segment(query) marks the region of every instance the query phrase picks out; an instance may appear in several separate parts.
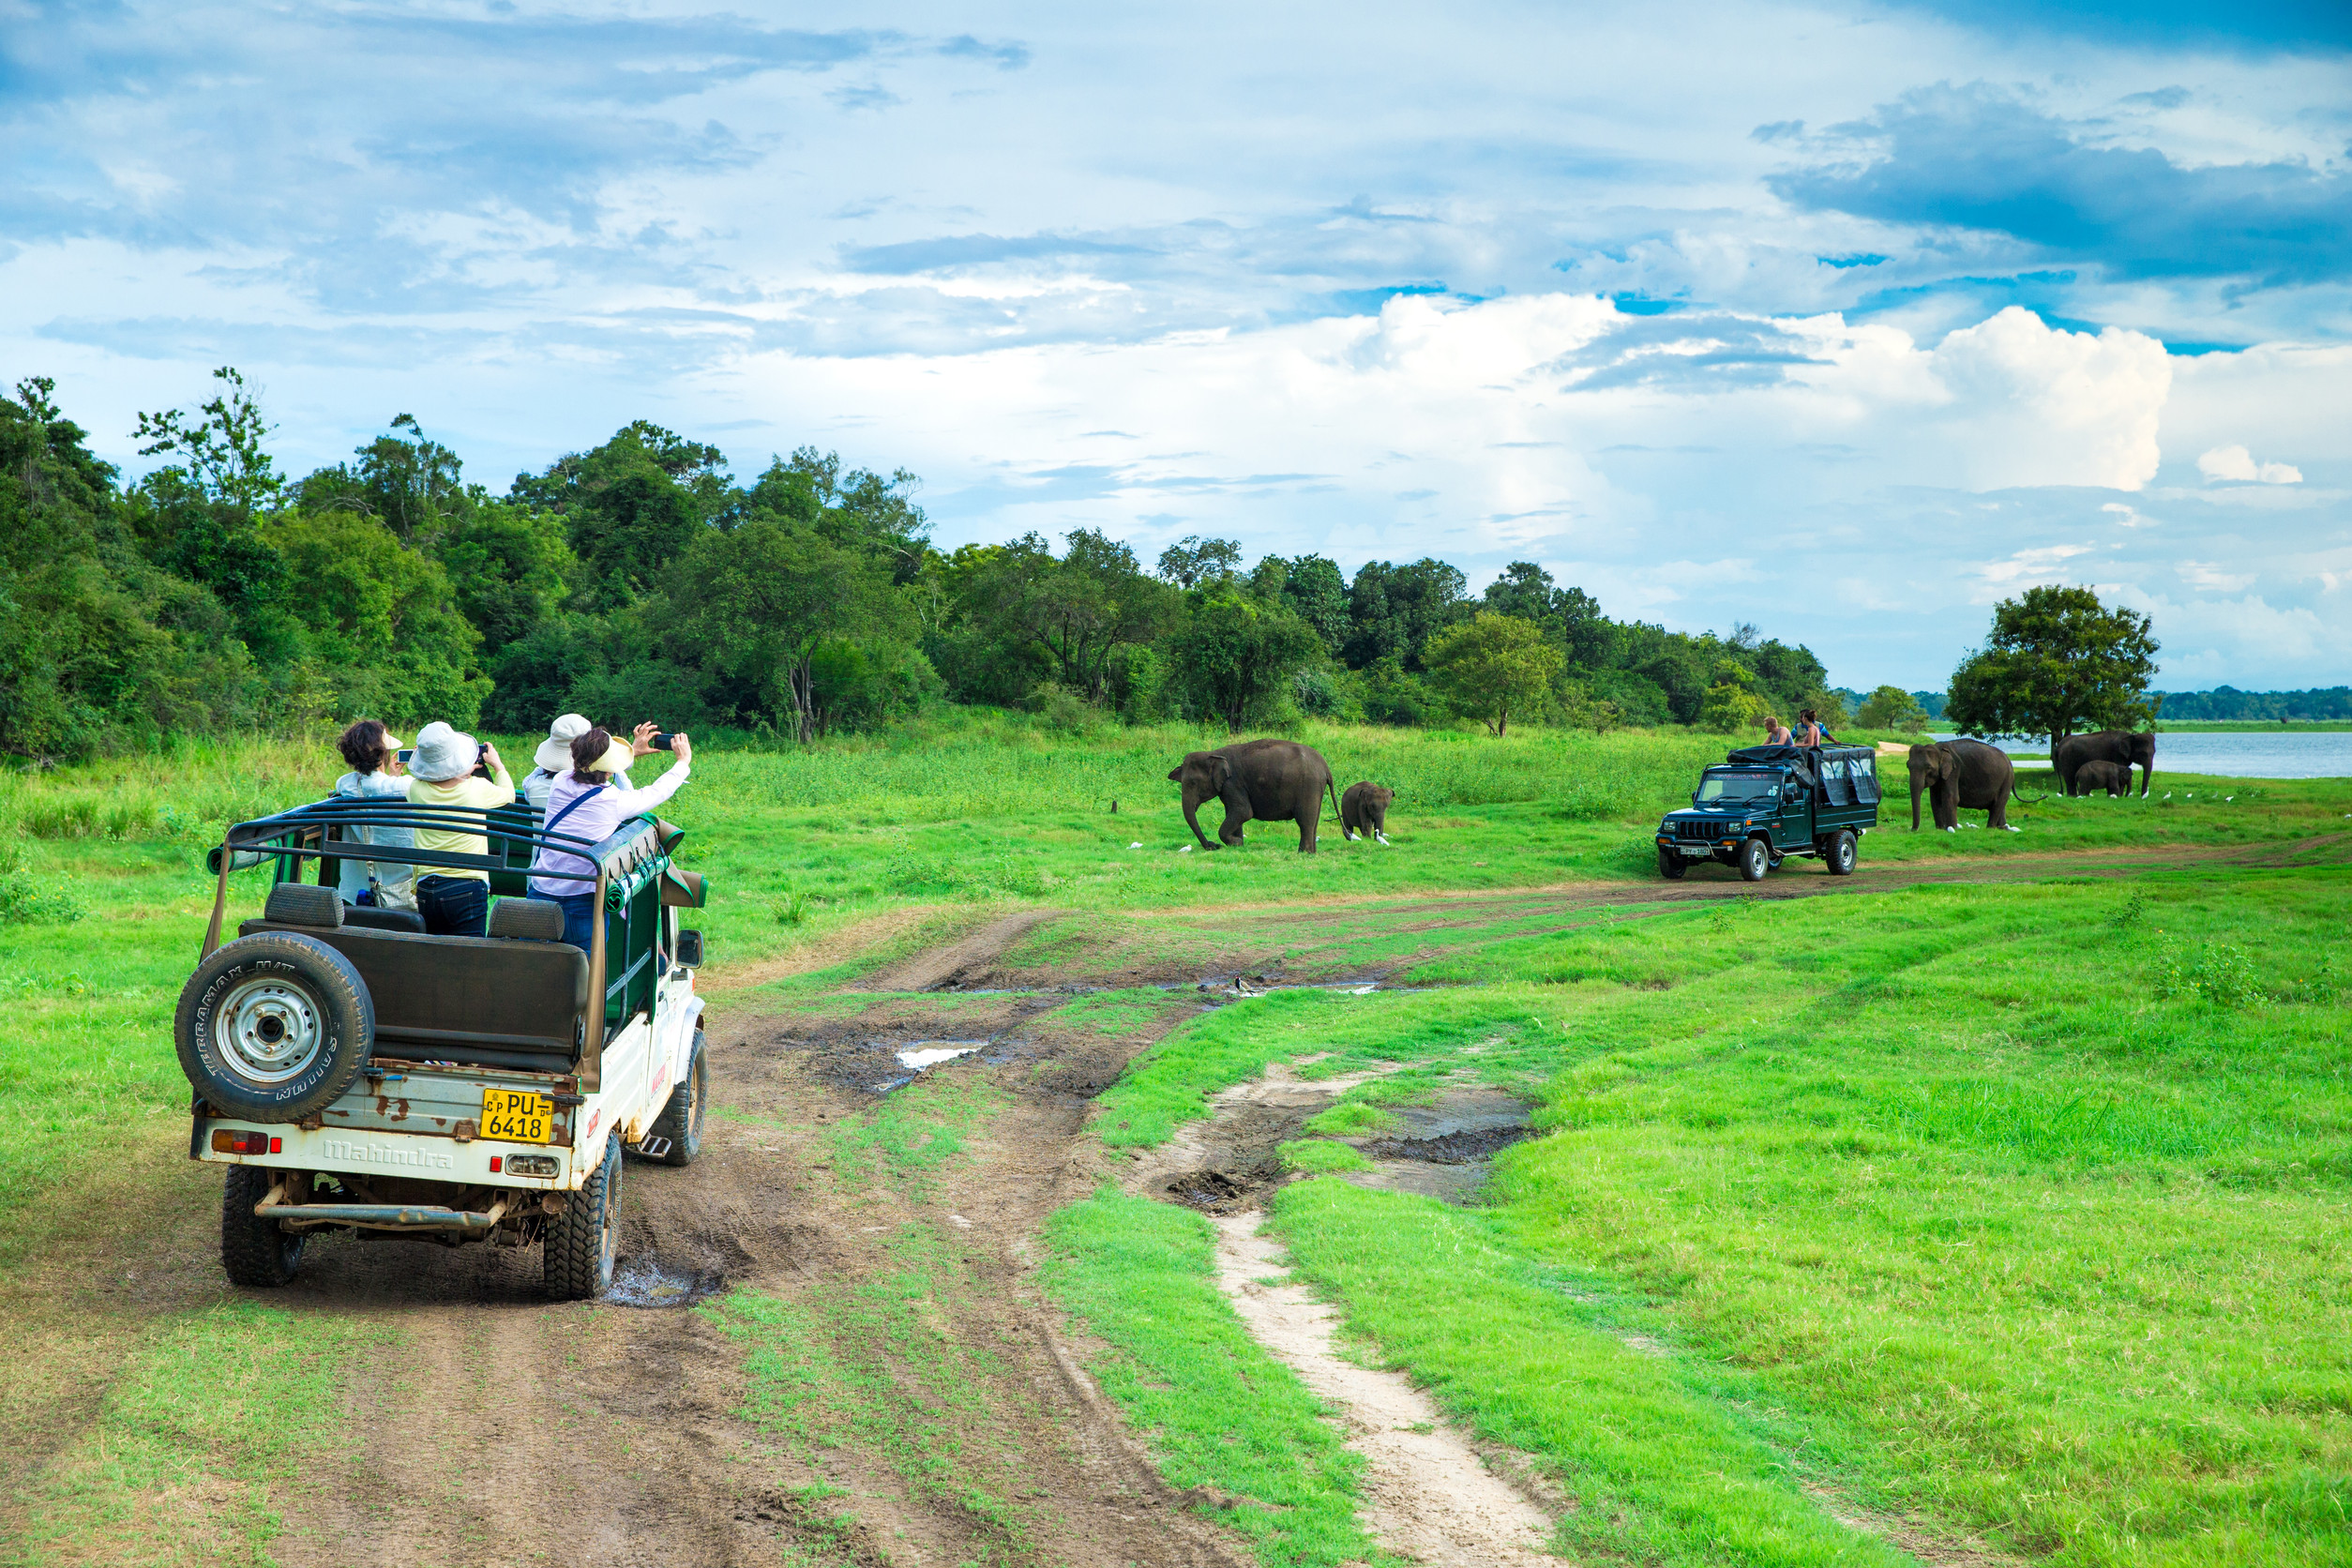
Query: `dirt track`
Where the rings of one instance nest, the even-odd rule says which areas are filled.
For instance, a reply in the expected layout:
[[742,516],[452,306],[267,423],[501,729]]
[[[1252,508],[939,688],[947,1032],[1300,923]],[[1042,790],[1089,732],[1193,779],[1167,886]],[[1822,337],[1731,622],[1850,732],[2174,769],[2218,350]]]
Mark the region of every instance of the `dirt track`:
[[[827,1550],[829,1560],[957,1563],[1003,1548],[1002,1532],[962,1508],[920,1496],[899,1473],[845,1448],[815,1470],[764,1446],[732,1415],[744,1399],[743,1349],[700,1313],[610,1304],[550,1306],[538,1293],[538,1255],[345,1242],[309,1259],[287,1304],[398,1312],[409,1352],[356,1379],[349,1424],[365,1443],[352,1469],[360,1485],[324,1485],[292,1500],[279,1552],[288,1563],[377,1565],[505,1563],[696,1565],[776,1562],[783,1541]],[[912,1219],[960,1242],[964,1288],[937,1297],[948,1336],[987,1349],[999,1370],[977,1429],[959,1435],[976,1472],[1003,1467],[980,1452],[1018,1454],[1020,1490],[1050,1500],[1028,1520],[1026,1543],[1038,1559],[1079,1564],[1242,1564],[1218,1530],[1182,1509],[1083,1374],[1025,1281],[1024,1247],[1048,1212],[1091,1191],[1101,1172],[1074,1152],[1091,1095],[1112,1079],[1143,1038],[1116,1047],[1034,1032],[985,1071],[1012,1102],[972,1146],[972,1163],[930,1201],[825,1183],[827,1124],[872,1102],[854,1041],[912,1032],[882,1018],[817,1029],[715,1011],[711,1023],[716,1115],[703,1158],[686,1170],[631,1163],[626,1184],[624,1258],[792,1299],[820,1284],[868,1276],[891,1266],[877,1236]],[[988,962],[1037,917],[1005,920],[918,967],[941,972]],[[860,1524],[845,1534],[821,1516],[792,1490],[819,1481],[853,1495]],[[1017,1021],[1018,1002],[962,1022],[993,1033]]]

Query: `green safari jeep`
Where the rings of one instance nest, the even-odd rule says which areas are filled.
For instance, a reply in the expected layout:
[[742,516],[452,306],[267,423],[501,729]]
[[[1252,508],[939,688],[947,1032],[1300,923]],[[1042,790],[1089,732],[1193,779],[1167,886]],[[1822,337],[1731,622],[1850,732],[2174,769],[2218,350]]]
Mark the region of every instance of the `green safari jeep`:
[[1667,813],[1655,833],[1659,870],[1666,879],[1680,880],[1691,865],[1703,860],[1737,867],[1746,882],[1759,882],[1787,855],[1818,856],[1832,875],[1851,875],[1857,864],[1859,837],[1877,824],[1880,792],[1873,746],[1829,745],[1818,747],[1767,746],[1730,751],[1724,764],[1707,767],[1688,808]]

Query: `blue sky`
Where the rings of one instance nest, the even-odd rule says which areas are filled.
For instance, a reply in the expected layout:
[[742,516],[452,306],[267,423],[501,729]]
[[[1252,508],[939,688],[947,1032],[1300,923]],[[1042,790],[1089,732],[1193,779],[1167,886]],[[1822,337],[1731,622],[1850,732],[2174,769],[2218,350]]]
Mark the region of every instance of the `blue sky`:
[[1817,648],[1841,684],[1938,686],[2002,596],[2042,580],[2085,581],[2154,614],[2170,686],[2298,686],[2352,682],[2352,17],[2340,3],[1696,5],[1658,16],[1604,6],[1052,8],[701,10],[689,6],[0,4],[0,371],[56,376],[62,401],[123,461],[138,411],[200,400],[210,367],[234,362],[265,388],[281,462],[303,473],[412,412],[492,488],[641,415],[721,445],[746,473],[803,442],[921,474],[941,542],[1104,526],[1147,554],[1192,532],[1342,561],[1441,554],[1479,580],[1531,558],[1623,614],[1695,630],[1748,621]]

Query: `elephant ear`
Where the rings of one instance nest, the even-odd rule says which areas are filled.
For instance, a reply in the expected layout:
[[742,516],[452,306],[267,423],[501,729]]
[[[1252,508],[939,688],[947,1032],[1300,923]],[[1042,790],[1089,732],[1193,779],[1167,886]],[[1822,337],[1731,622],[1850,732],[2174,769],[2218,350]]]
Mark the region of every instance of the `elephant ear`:
[[1230,778],[1230,763],[1229,758],[1210,752],[1205,759],[1208,778],[1212,789],[1221,794]]

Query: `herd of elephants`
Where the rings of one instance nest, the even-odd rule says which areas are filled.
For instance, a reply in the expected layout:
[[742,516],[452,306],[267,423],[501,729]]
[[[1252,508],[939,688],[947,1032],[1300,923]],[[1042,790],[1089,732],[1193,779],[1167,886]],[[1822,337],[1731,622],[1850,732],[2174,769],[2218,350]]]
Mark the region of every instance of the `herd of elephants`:
[[[1300,852],[1314,853],[1326,799],[1335,807],[1347,838],[1370,837],[1385,845],[1385,813],[1395,792],[1368,781],[1352,784],[1341,795],[1329,764],[1313,747],[1282,739],[1258,739],[1189,754],[1167,776],[1181,786],[1184,818],[1203,849],[1241,845],[1249,821],[1296,822]],[[1985,809],[1991,828],[2007,829],[2006,806],[2015,792],[2014,763],[1999,747],[1973,740],[1955,739],[1912,746],[1907,754],[1915,832],[1920,826],[1920,798],[1925,792],[1937,830],[1957,831],[1959,810]],[[2072,796],[2102,790],[2111,796],[2130,793],[2133,767],[2140,768],[2139,794],[2145,799],[2152,776],[2155,733],[2103,731],[2064,737],[2053,749],[2052,761],[2065,793]],[[1214,799],[1226,808],[1215,844],[1199,827],[1198,809]]]

